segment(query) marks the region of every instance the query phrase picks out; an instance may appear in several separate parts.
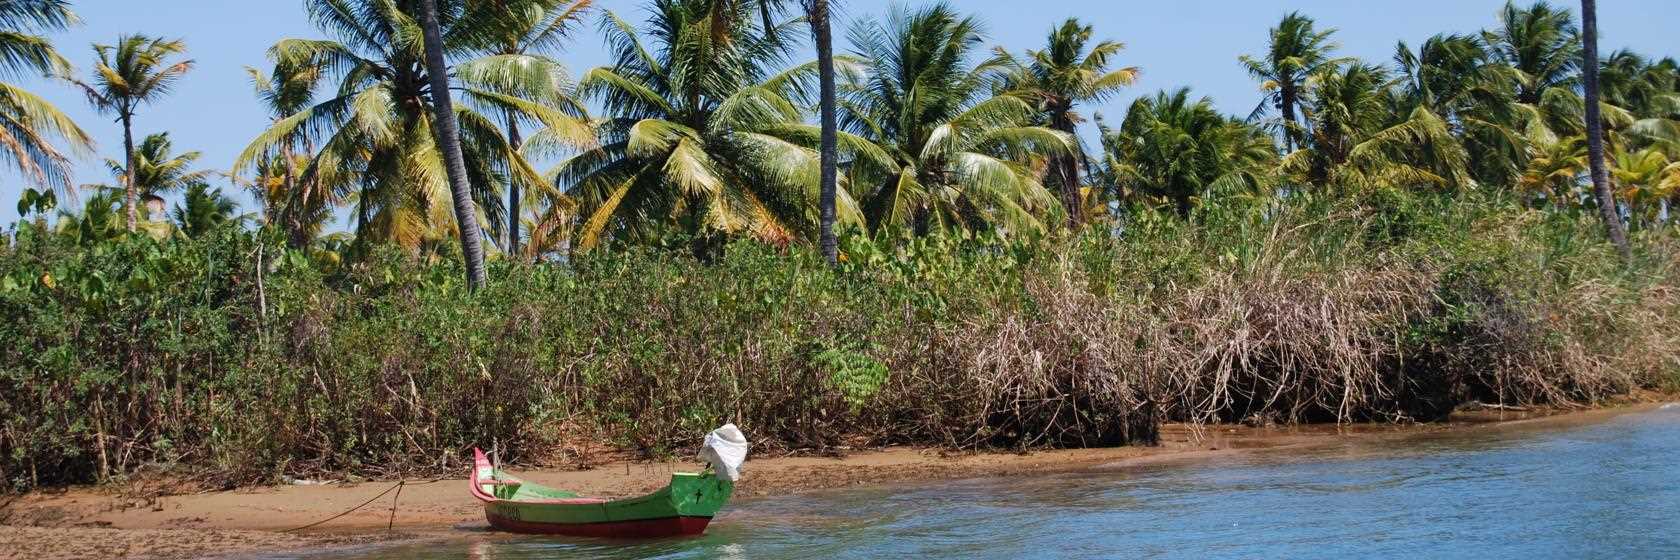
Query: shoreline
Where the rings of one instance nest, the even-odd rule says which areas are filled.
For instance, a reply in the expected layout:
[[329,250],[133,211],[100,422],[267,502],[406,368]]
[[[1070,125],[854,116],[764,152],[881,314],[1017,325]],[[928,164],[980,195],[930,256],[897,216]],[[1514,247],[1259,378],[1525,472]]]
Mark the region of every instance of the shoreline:
[[[302,531],[285,532],[341,513],[397,485],[395,481],[262,487],[151,498],[128,496],[121,488],[81,487],[33,492],[0,500],[0,558],[51,558],[126,557],[181,558],[284,552],[315,551],[466,537],[487,530],[479,505],[467,494],[465,478],[405,483],[393,517],[390,494],[338,519]],[[736,500],[827,490],[983,478],[1212,463],[1253,454],[1474,430],[1549,430],[1599,422],[1664,406],[1661,402],[1643,402],[1579,411],[1482,411],[1459,414],[1446,423],[1406,425],[1357,424],[1272,427],[1164,425],[1161,446],[1058,450],[1031,452],[960,452],[904,447],[855,452],[843,457],[777,457],[749,461]],[[617,462],[584,471],[519,471],[524,479],[594,495],[618,497],[650,492],[664,485],[670,472],[698,468],[697,463],[685,462]]]

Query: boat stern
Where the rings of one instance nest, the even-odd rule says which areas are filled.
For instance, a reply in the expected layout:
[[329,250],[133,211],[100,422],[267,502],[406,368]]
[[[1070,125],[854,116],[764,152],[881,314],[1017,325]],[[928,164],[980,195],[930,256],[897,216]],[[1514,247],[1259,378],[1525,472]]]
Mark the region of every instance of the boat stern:
[[733,493],[733,483],[719,478],[710,472],[702,474],[688,473],[677,473],[673,475],[670,487],[670,499],[673,507],[681,517],[714,517],[729,501]]

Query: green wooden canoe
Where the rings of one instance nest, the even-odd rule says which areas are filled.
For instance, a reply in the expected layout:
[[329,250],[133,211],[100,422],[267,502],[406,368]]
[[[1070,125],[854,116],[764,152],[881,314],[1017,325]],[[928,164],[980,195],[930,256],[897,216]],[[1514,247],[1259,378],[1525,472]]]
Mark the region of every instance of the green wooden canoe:
[[523,481],[496,470],[483,452],[475,449],[475,466],[471,479],[472,494],[483,503],[488,521],[496,529],[518,533],[610,538],[652,538],[702,534],[712,519],[728,501],[733,491],[733,483],[718,478],[709,472],[703,474],[675,473],[668,487],[645,496],[620,500],[589,498]]

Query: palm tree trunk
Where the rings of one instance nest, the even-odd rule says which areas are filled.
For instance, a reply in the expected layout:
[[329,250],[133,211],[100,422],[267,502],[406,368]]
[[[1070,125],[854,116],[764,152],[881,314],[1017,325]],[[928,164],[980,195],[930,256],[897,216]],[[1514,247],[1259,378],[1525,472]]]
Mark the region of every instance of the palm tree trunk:
[[1295,151],[1297,144],[1295,137],[1296,133],[1295,129],[1297,122],[1295,107],[1297,100],[1296,92],[1290,85],[1284,85],[1280,93],[1280,105],[1286,124],[1284,135],[1285,144],[1287,152]]
[[1604,156],[1604,136],[1600,102],[1597,38],[1596,0],[1582,0],[1583,71],[1588,139],[1589,163],[1600,214],[1605,224],[1609,238],[1624,258],[1630,257],[1631,252],[1615,198],[1608,179]]
[[480,228],[476,218],[476,212],[462,152],[459,129],[453,109],[449,87],[449,79],[443,53],[443,45],[435,0],[422,0],[422,22],[426,63],[436,121],[435,131],[436,139],[445,159],[445,168],[449,181],[466,264],[469,289],[476,291],[487,282]]
[[832,265],[838,263],[838,243],[835,228],[837,217],[836,203],[837,191],[838,140],[837,121],[837,99],[831,23],[828,0],[806,0],[806,7],[818,54],[820,89],[821,150],[820,199],[820,245],[823,256]]
[[[513,258],[517,258],[519,254],[520,234],[520,218],[522,198],[520,186],[517,181],[509,181],[508,213],[508,242],[506,246],[508,255]],[[517,153],[522,145],[522,139],[516,116],[510,110],[507,115],[508,141],[513,151]]]
[[306,197],[297,191],[297,176],[294,153],[290,144],[282,145],[281,154],[284,172],[282,194],[275,200],[266,200],[265,223],[283,228],[287,236],[287,246],[296,249],[303,248],[299,213]]
[[357,217],[355,234],[358,242],[364,240],[367,233],[366,229],[370,218],[369,213],[369,204],[368,199],[371,192],[368,181],[365,177],[362,181],[357,200]]
[[[1070,230],[1076,231],[1084,222],[1081,191],[1079,161],[1076,154],[1065,154],[1054,157],[1052,171],[1060,184],[1062,200],[1067,216],[1067,223]],[[1071,108],[1057,110],[1052,120],[1055,129],[1072,137],[1075,133],[1075,124],[1066,114]]]
[[[292,239],[295,249],[306,249],[314,240],[312,234],[304,221],[304,212],[311,210],[314,197],[323,195],[318,194],[319,180],[313,173],[308,176],[297,175],[295,159],[288,157],[287,168],[301,183],[302,192],[296,196],[287,196],[287,203],[292,209],[287,212],[291,215]],[[304,139],[304,153],[311,156],[315,153],[314,140]],[[357,234],[361,234],[359,221]]]
[[138,214],[138,196],[136,182],[136,173],[132,132],[132,116],[124,112],[121,118],[124,135],[125,163],[125,173],[124,182],[126,209],[126,225],[129,232],[137,232]]
[[[288,202],[297,197],[296,188],[294,159],[290,143],[282,146],[280,150],[280,156],[283,162],[283,172],[281,194],[277,197],[267,190],[267,185],[258,185],[265,195],[263,200],[264,208],[264,225],[275,225],[286,227],[290,225],[289,215],[292,213],[285,209],[293,205]],[[259,176],[259,180],[267,180]]]

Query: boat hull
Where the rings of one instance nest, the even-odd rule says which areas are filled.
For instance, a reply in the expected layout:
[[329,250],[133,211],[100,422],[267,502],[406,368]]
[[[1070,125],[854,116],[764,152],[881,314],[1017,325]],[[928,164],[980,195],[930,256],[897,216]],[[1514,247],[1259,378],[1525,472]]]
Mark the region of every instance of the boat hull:
[[487,512],[488,523],[494,528],[501,531],[524,534],[569,536],[578,537],[636,539],[696,536],[703,534],[711,521],[711,517],[679,517],[628,521],[569,524],[559,524],[521,521]]
[[732,496],[733,484],[710,473],[675,473],[665,488],[641,497],[613,500],[590,498],[520,480],[496,469],[481,452],[477,452],[471,486],[473,495],[483,502],[487,520],[494,529],[516,533],[608,538],[651,538],[702,535],[713,518]]

